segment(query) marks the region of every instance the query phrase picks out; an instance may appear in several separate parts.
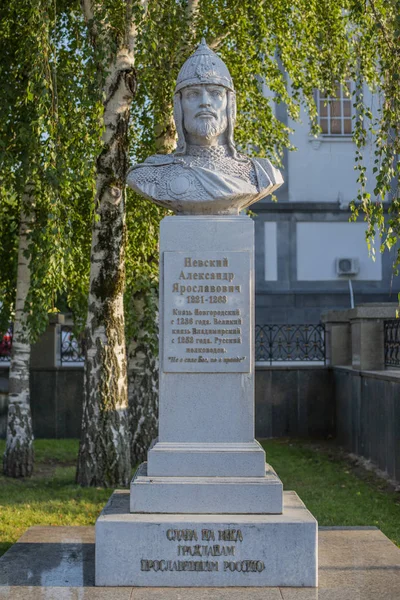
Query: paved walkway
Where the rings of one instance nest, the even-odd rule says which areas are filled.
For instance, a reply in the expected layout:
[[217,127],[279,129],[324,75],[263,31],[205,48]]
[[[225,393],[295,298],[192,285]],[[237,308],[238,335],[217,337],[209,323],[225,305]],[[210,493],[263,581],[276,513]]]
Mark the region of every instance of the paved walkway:
[[31,527],[20,539],[0,560],[0,599],[13,600],[320,600],[400,600],[400,550],[376,528],[320,528],[319,539],[319,588],[126,588],[94,588],[94,527]]

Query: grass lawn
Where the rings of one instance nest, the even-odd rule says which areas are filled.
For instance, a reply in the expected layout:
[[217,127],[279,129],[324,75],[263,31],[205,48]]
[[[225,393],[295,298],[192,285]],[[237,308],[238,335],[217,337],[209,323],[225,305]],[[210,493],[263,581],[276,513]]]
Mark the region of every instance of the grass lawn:
[[[112,492],[110,489],[82,488],[74,483],[78,444],[78,440],[35,440],[35,468],[33,477],[25,479],[12,479],[0,475],[0,556],[32,525],[93,525],[98,515]],[[5,442],[0,439],[0,455],[4,452]]]
[[[372,474],[354,466],[340,457],[333,447],[328,448],[309,442],[286,440],[267,440],[263,445],[267,453],[267,460],[273,465],[283,482],[285,489],[295,490],[321,525],[377,526],[395,543],[400,547],[400,494],[389,490],[387,485]],[[113,490],[94,488],[84,489],[74,483],[76,458],[78,449],[78,440],[35,440],[36,459],[34,476],[25,480],[13,480],[0,475],[0,556],[32,525],[92,525]],[[0,455],[4,452],[5,442],[0,440]]]
[[400,493],[393,490],[388,484],[373,473],[355,465],[342,457],[342,455],[332,443],[315,443],[296,440],[268,440],[262,443],[267,455],[267,460],[276,470],[286,490],[295,490],[321,526],[376,526],[400,548]]

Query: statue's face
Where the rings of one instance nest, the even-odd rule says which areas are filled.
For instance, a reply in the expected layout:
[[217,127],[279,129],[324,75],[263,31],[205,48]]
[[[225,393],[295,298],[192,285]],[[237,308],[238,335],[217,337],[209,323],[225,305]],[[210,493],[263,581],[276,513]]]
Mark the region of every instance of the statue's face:
[[227,113],[227,94],[226,89],[222,86],[211,84],[205,85],[195,85],[184,88],[181,90],[182,98],[183,123],[186,131],[189,135],[189,141],[195,141],[200,144],[211,145],[224,133],[228,126]]

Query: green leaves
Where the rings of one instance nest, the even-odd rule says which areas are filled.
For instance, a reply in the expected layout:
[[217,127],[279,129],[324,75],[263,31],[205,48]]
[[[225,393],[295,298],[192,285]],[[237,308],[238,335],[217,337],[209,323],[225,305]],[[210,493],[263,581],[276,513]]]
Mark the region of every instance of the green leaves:
[[[31,335],[43,328],[47,315],[62,299],[84,320],[93,216],[95,159],[100,154],[103,128],[102,88],[112,56],[125,44],[132,18],[137,30],[135,61],[139,85],[131,110],[130,131],[130,160],[137,163],[156,151],[156,143],[165,152],[173,139],[172,100],[177,72],[203,36],[226,62],[234,78],[239,108],[235,136],[239,148],[279,163],[285,149],[292,150],[290,121],[286,126],[279,116],[284,109],[292,121],[298,121],[303,107],[309,115],[311,133],[318,134],[314,89],[333,95],[337,84],[351,77],[355,84],[353,96],[355,161],[360,189],[351,210],[355,218],[361,209],[367,221],[369,238],[375,230],[382,235],[382,246],[393,249],[400,235],[400,198],[396,179],[400,174],[400,43],[400,0],[345,0],[336,3],[329,0],[200,0],[197,13],[189,15],[187,0],[166,0],[148,3],[146,17],[140,1],[108,0],[96,3],[92,21],[85,23],[79,0],[64,0],[56,4],[50,0],[8,0],[0,14],[0,259],[0,290],[4,299],[0,312],[0,328],[10,316],[15,280],[20,199],[28,176],[35,186],[35,221],[30,240],[32,283],[29,301]],[[157,234],[163,211],[128,191],[127,200],[127,300],[144,288],[152,296],[157,287],[158,261]],[[375,143],[373,192],[369,189],[364,149],[371,139]],[[389,217],[384,221],[384,206],[388,206]]]
[[12,226],[4,217],[11,197],[13,201],[13,218],[18,224],[22,192],[28,179],[32,182],[35,197],[34,220],[29,239],[31,286],[26,305],[31,338],[35,338],[46,326],[48,311],[56,309],[59,299],[66,296],[74,310],[80,307],[80,313],[84,312],[89,259],[94,190],[93,175],[94,158],[99,150],[100,129],[98,103],[92,83],[95,77],[87,31],[78,2],[62,2],[58,10],[66,10],[57,15],[54,2],[45,0],[23,1],[19,2],[11,0],[0,16],[0,109],[3,116],[0,124],[0,259],[2,264],[7,265],[0,275],[0,286],[7,299],[2,305],[0,311],[1,327],[9,319],[15,291],[16,253],[18,242],[18,225]]

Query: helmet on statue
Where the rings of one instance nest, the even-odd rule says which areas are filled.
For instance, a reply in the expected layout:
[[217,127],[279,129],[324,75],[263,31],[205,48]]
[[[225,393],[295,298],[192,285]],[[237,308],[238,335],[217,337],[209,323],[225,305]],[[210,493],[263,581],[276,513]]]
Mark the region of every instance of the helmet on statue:
[[210,49],[203,38],[196,50],[185,62],[181,68],[178,75],[176,84],[175,93],[188,86],[193,85],[209,84],[220,85],[233,92],[234,90],[232,78],[226,65],[218,55]]
[[175,154],[180,155],[186,154],[186,143],[181,96],[181,90],[187,87],[202,85],[218,85],[224,87],[227,91],[227,118],[228,122],[227,133],[228,145],[234,158],[238,157],[233,138],[233,133],[236,117],[236,98],[232,78],[227,67],[220,57],[210,49],[203,38],[196,50],[184,63],[179,72],[177,79],[174,97],[174,118],[178,136],[177,147]]

